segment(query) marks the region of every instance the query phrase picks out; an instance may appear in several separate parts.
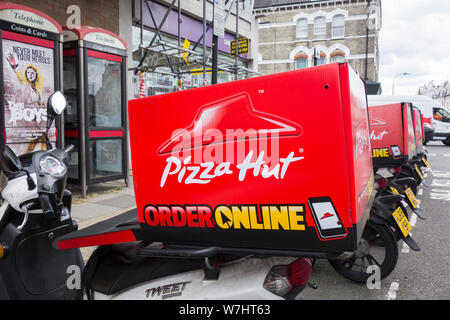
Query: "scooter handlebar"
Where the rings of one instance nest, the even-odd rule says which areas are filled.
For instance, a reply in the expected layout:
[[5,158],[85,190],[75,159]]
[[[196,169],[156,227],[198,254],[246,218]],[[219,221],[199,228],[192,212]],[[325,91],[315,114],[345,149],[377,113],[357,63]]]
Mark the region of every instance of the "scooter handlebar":
[[53,217],[55,213],[53,209],[49,198],[48,195],[41,195],[39,199],[41,208],[45,216]]
[[67,153],[68,153],[72,152],[74,148],[75,148],[73,144],[71,144],[67,145],[64,149],[64,152]]

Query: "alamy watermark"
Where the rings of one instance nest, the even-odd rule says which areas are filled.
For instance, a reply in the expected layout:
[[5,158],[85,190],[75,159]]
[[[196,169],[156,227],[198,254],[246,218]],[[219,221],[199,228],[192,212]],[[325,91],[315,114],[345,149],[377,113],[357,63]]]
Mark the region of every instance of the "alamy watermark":
[[69,5],[66,10],[66,13],[69,15],[66,21],[66,26],[70,29],[79,29],[81,25],[81,10],[79,6],[77,5]]
[[370,265],[369,267],[368,265],[366,272],[370,275],[366,281],[366,285],[369,290],[377,289],[381,289],[381,271],[379,266],[377,265]]
[[82,272],[81,267],[77,265],[71,265],[67,267],[66,272],[68,275],[66,282],[66,285],[69,290],[81,290]]

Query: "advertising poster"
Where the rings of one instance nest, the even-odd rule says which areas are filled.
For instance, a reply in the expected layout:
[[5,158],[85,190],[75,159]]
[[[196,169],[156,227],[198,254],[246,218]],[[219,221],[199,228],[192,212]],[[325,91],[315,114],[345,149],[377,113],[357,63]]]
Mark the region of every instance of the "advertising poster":
[[[45,132],[47,117],[47,102],[49,97],[54,91],[54,60],[53,49],[5,39],[2,41],[3,51],[4,99],[6,142],[18,156],[36,150],[45,150]],[[54,123],[49,133],[49,137],[54,146],[56,139],[56,131]]]

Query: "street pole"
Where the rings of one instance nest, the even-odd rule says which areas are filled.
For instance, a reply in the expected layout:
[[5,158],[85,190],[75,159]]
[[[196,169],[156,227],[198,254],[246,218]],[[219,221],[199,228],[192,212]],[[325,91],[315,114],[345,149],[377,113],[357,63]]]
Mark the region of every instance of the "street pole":
[[235,80],[238,80],[238,52],[239,47],[238,43],[239,39],[239,0],[236,0],[236,34],[235,38],[236,42],[236,50],[235,55],[236,53],[235,62]]
[[[218,70],[218,38],[219,38],[213,31],[212,44],[212,78],[211,80],[212,84],[217,84]],[[215,17],[215,9],[216,11],[215,1],[213,1],[213,17]],[[213,25],[215,23],[214,19],[213,21]]]
[[395,80],[397,77],[402,76],[410,75],[410,73],[406,72],[401,73],[396,75],[394,75],[392,87],[392,95],[394,95],[394,92]]
[[203,0],[203,85],[207,84],[206,83],[206,0]]
[[317,66],[318,60],[318,52],[316,48],[314,48],[313,59],[313,65],[316,66]]
[[[181,22],[182,24],[181,17],[181,0],[178,0],[178,12],[177,16],[178,38],[178,62],[179,64],[181,60],[182,62],[182,52],[180,48],[181,48]],[[182,76],[180,72],[180,64],[178,65],[177,76],[177,90],[181,90],[182,88]]]
[[368,80],[368,59],[369,41],[369,26],[370,10],[370,6],[371,0],[368,0],[367,9],[366,29],[366,43],[365,62],[365,75],[364,80]]

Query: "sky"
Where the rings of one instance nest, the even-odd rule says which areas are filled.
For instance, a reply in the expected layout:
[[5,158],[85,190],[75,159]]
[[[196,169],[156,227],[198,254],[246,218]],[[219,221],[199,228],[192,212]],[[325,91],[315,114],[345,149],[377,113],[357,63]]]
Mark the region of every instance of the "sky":
[[381,83],[383,95],[391,95],[394,82],[394,94],[399,95],[416,95],[419,87],[434,79],[434,84],[440,84],[446,80],[450,80],[450,0],[382,0],[382,27],[379,37],[380,60],[379,79]]

